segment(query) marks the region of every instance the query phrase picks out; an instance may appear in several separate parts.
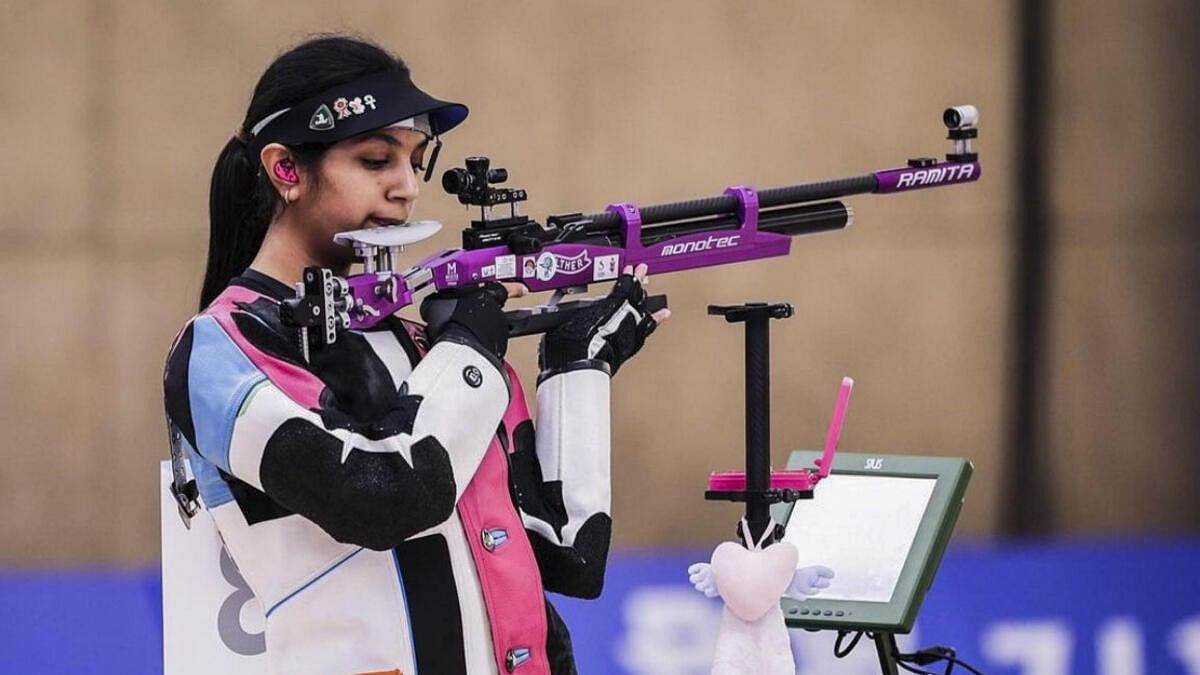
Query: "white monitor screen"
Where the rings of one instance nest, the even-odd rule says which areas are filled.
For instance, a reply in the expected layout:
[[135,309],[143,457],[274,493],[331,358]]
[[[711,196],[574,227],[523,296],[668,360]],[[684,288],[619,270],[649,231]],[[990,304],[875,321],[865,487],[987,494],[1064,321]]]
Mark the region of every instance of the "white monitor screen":
[[799,567],[822,565],[834,569],[835,575],[829,587],[816,596],[822,599],[885,603],[890,601],[924,513],[936,484],[936,479],[881,476],[832,474],[816,486],[814,499],[796,502],[786,528],[784,540],[793,543],[799,552]]

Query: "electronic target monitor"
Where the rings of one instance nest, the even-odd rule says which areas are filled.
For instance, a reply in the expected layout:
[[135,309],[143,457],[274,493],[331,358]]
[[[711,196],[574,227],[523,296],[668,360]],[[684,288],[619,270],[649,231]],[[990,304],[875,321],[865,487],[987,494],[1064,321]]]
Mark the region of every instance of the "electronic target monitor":
[[[838,452],[830,475],[816,486],[813,498],[774,506],[772,516],[786,527],[783,540],[793,543],[799,552],[798,567],[823,564],[836,572],[829,587],[804,601],[782,598],[784,617],[789,628],[856,630],[897,633],[910,632],[922,600],[931,585],[957,519],[973,467],[967,459],[958,458],[865,454]],[[793,451],[786,466],[790,469],[812,467],[821,454],[817,451]]]

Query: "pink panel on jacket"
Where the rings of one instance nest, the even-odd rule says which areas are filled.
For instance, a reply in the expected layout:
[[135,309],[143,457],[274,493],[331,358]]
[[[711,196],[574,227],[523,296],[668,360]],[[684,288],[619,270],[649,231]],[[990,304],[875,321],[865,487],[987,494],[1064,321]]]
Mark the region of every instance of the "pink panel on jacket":
[[[532,675],[548,675],[550,671],[546,651],[547,627],[544,593],[538,565],[520,517],[509,493],[508,462],[498,437],[493,439],[480,466],[459,502],[458,509],[476,565],[490,622],[494,649],[500,672],[506,672],[505,659],[510,649],[527,648],[531,657],[511,672]],[[522,387],[515,371],[505,363],[512,390],[510,402],[503,418],[509,448],[513,447],[512,431],[519,423],[529,419]],[[489,550],[484,541],[484,532],[498,529],[507,532],[507,541]]]
[[277,387],[298,404],[310,410],[320,409],[320,395],[325,386],[322,381],[306,369],[265,353],[247,340],[236,327],[231,312],[238,311],[234,303],[250,303],[262,297],[260,293],[238,286],[230,286],[217,297],[204,313],[212,316],[253,364]]
[[519,424],[531,419],[522,386],[514,369],[506,361],[505,366],[509,380],[512,384],[512,394],[509,405],[502,419],[505,430],[509,437],[507,446],[510,453],[515,452],[515,445],[513,441],[512,434]]

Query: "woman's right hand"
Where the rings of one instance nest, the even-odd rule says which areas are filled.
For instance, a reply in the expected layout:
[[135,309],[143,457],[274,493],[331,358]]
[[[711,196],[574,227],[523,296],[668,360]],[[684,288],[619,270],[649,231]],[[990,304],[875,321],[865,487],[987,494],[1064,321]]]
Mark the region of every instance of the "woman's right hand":
[[476,345],[486,353],[502,361],[507,350],[508,334],[508,323],[503,311],[503,305],[510,295],[516,296],[521,292],[495,282],[489,282],[479,285],[466,286],[439,291],[426,297],[420,306],[420,315],[426,323],[426,332],[432,345],[447,338]]

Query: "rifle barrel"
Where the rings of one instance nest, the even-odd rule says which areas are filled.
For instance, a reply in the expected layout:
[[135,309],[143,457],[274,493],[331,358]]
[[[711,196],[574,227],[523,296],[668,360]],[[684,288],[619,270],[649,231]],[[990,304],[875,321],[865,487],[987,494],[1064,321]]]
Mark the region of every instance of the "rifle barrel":
[[[758,230],[796,236],[846,228],[852,221],[853,211],[839,200],[812,204],[770,209],[758,212]],[[648,246],[664,242],[679,236],[719,230],[735,230],[741,223],[736,215],[724,215],[715,217],[678,222],[642,229],[642,245]],[[605,229],[610,236],[617,235],[615,226]]]
[[[758,192],[760,208],[765,209],[873,192],[878,188],[878,182],[874,174],[864,174],[841,179],[767,189]],[[643,226],[713,216],[736,215],[739,204],[738,200],[730,194],[692,200],[642,207],[640,211]],[[611,212],[583,215],[583,219],[592,220],[590,230],[602,230],[621,224],[620,215]]]

